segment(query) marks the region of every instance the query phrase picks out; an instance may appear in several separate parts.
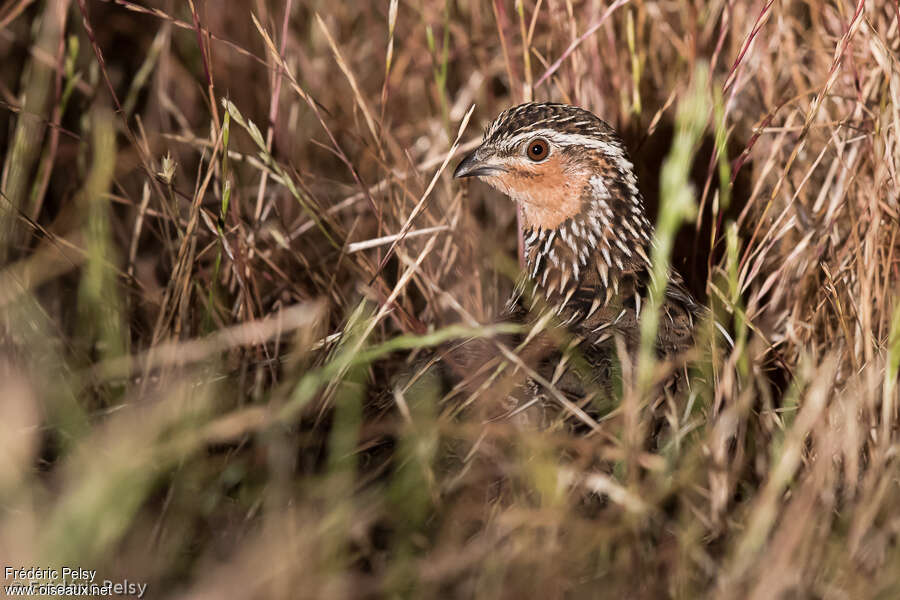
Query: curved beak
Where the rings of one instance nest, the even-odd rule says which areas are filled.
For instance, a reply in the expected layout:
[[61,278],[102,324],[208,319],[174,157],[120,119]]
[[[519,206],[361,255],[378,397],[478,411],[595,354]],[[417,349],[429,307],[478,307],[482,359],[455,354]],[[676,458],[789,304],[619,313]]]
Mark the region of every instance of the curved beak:
[[470,177],[475,176],[488,176],[507,171],[504,167],[481,160],[477,156],[477,149],[465,157],[459,164],[454,172],[454,178]]

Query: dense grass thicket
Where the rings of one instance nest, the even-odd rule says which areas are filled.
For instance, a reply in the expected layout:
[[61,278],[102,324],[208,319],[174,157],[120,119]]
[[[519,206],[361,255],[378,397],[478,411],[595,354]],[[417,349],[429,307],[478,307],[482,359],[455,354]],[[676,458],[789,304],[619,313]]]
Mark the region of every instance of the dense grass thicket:
[[[18,567],[67,565],[95,569],[101,579],[147,582],[150,598],[475,598],[884,599],[900,597],[900,238],[900,7],[897,0],[395,0],[348,2],[316,0],[7,0],[0,10],[0,564]],[[508,417],[508,393],[531,369],[517,351],[496,341],[512,328],[497,319],[517,275],[517,214],[512,202],[478,182],[452,180],[453,166],[500,110],[533,98],[583,105],[616,127],[627,143],[661,240],[658,265],[674,265],[732,334],[734,348],[702,335],[684,394],[663,399],[654,383],[673,368],[652,358],[623,364],[614,397],[566,401],[551,424],[539,428]],[[448,350],[475,337],[497,350],[484,385],[455,385],[467,376],[433,363]]]

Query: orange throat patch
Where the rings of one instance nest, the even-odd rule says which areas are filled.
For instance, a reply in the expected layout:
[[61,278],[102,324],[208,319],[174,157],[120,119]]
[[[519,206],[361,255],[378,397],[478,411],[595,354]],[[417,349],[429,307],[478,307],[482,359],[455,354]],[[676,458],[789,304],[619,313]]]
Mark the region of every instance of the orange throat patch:
[[514,165],[508,172],[499,175],[485,178],[486,182],[505,193],[522,206],[524,228],[555,229],[564,221],[577,215],[582,210],[582,194],[591,174],[566,169],[559,155],[551,157],[543,163]]

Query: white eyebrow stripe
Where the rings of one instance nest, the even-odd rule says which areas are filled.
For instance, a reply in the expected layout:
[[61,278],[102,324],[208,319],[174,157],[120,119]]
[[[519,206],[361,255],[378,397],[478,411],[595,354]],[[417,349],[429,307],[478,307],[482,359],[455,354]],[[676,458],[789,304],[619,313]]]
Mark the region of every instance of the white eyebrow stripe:
[[566,147],[575,145],[598,149],[610,156],[620,159],[624,159],[624,150],[616,144],[589,136],[572,133],[565,133],[547,128],[541,128],[518,134],[505,141],[504,145],[510,148],[518,146],[522,142],[537,137],[542,137],[561,147]]

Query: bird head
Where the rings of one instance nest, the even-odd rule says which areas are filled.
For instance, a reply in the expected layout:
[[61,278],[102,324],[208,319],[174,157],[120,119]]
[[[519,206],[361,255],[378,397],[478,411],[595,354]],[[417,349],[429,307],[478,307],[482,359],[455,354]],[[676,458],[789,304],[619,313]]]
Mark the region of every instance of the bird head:
[[647,219],[632,164],[621,140],[610,126],[587,110],[563,104],[527,103],[502,112],[485,131],[482,143],[461,162],[454,173],[454,177],[477,177],[507,195],[521,206],[526,246],[526,263],[532,278],[550,282],[551,287],[561,292],[588,272],[599,274],[605,286],[614,273],[647,264],[646,250],[652,236],[652,228]]

